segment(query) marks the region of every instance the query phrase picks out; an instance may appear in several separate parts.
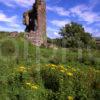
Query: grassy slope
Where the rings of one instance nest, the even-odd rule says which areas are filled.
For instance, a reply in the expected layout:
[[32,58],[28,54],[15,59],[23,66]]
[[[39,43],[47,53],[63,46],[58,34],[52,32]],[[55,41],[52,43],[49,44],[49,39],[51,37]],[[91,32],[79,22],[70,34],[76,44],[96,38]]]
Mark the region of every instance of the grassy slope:
[[[96,51],[97,50],[92,50],[90,58],[89,56],[89,52],[85,50],[84,49],[82,54],[83,58],[82,59],[78,59],[78,51],[73,49],[71,50],[60,48],[58,50],[54,50],[54,49],[40,47],[40,48],[34,46],[25,39],[24,40],[23,35],[18,36],[20,37],[13,38],[9,37],[6,33],[4,34],[0,34],[0,46],[1,54],[3,54],[3,59],[1,56],[0,59],[0,73],[4,74],[8,74],[3,72],[5,72],[6,69],[8,73],[9,72],[8,70],[10,66],[10,69],[14,67],[22,65],[29,66],[30,66],[37,63],[44,64],[50,63],[59,64],[70,65],[74,67],[77,66],[92,66],[98,68],[99,68],[100,64],[99,60],[100,54],[98,50]],[[11,55],[15,55],[14,51],[16,50],[15,45],[12,43],[16,43],[17,45],[17,47],[19,51],[18,50],[17,55],[16,57],[15,57]],[[6,57],[6,61],[5,59]],[[14,41],[16,42],[13,42]],[[39,60],[36,60],[37,59]]]
[[[74,63],[73,64],[82,62],[81,65],[93,65],[94,63],[94,67],[95,66],[99,64],[99,60],[98,59],[96,59],[100,57],[100,54],[98,50],[91,50],[90,52],[86,50],[83,50],[82,55],[83,58],[78,61],[78,50],[70,49],[71,50],[60,48],[57,50],[55,50],[53,49],[40,47],[40,48],[34,46],[25,39],[24,39],[22,35],[16,38],[12,38],[8,36],[8,37],[7,39],[7,35],[1,35],[0,38],[1,42],[0,40],[0,46],[1,46],[0,48],[2,52],[2,53],[5,57],[3,58],[7,58],[6,56],[8,55],[9,56],[8,61],[3,62],[2,58],[1,56],[0,62],[6,64],[12,64],[14,66],[22,64],[27,65],[31,65],[35,63],[36,61],[36,56],[39,57],[40,61],[40,63],[46,63],[67,64],[72,63],[70,64]],[[15,52],[16,50],[15,46],[17,46],[17,47],[19,51],[18,50],[17,55],[14,60],[12,56],[12,55],[16,55],[14,54],[14,50]],[[18,45],[14,45],[15,43]],[[38,55],[38,56],[36,55],[37,53]],[[13,42],[14,41],[16,42]]]
[[[28,67],[34,65],[34,66],[40,62],[41,65],[44,64],[52,63],[57,64],[65,65],[65,66],[80,67],[82,70],[83,68],[85,73],[86,72],[88,72],[87,67],[89,66],[97,68],[99,68],[100,64],[99,60],[96,59],[100,57],[100,54],[98,50],[92,50],[91,57],[90,59],[89,54],[86,50],[83,50],[83,57],[82,59],[78,59],[78,54],[77,50],[73,49],[67,50],[69,49],[60,48],[57,50],[52,49],[48,48],[41,47],[39,48],[35,46],[34,46],[25,39],[24,40],[23,35],[18,36],[20,37],[13,38],[9,37],[6,33],[4,35],[0,34],[0,46],[1,54],[3,54],[3,57],[0,56],[0,84],[5,83],[9,79],[7,79],[13,72],[15,67],[23,66]],[[17,55],[14,60],[12,56],[13,54],[14,56],[14,51],[17,50],[13,47],[16,45],[13,45],[11,41],[15,41],[14,43],[16,42],[19,50]],[[0,92],[3,93],[7,91],[5,90],[4,90],[3,86],[7,85],[5,84],[0,86],[1,91]],[[45,72],[48,76],[49,71],[47,71],[47,74],[44,70],[43,75]],[[39,58],[36,63],[36,57],[38,57]],[[15,86],[13,85],[14,86],[9,86],[11,87]],[[56,73],[53,74],[56,75]],[[13,78],[11,77],[10,77],[11,79]],[[12,95],[14,94],[12,93],[11,93]],[[27,51],[28,49],[28,53]],[[38,79],[37,77],[36,79]],[[3,97],[5,97],[4,95]],[[42,99],[44,100],[44,98]],[[14,100],[16,100],[15,98]],[[27,98],[26,100],[28,100]],[[85,70],[86,68],[86,71]],[[58,73],[57,74],[58,76]],[[33,76],[32,77],[33,79]],[[83,81],[83,78],[82,79]],[[7,88],[8,90],[8,87]],[[41,90],[42,92],[42,89]],[[15,93],[15,90],[14,91]]]

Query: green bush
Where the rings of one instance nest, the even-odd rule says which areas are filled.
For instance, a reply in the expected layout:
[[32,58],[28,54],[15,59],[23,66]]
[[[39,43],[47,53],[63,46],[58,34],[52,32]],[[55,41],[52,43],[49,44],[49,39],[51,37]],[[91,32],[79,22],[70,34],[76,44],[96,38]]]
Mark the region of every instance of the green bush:
[[15,47],[12,41],[8,40],[5,41],[0,43],[1,53],[3,56],[10,56],[14,55],[16,47],[15,49]]
[[[82,49],[82,57],[78,58],[78,50],[73,48],[69,49],[61,48],[55,49],[57,50],[42,47],[42,49],[40,46],[40,56],[39,54],[40,62],[37,66],[36,63],[36,47],[32,45],[32,44],[25,40],[22,34],[18,37],[14,38],[8,37],[10,38],[6,41],[1,41],[3,40],[1,39],[6,37],[6,35],[0,34],[0,40],[1,38],[0,45],[0,51],[2,51],[5,56],[2,57],[6,58],[6,56],[12,56],[13,56],[15,52],[15,47],[12,41],[15,40],[19,48],[18,47],[19,51],[18,54],[14,60],[9,57],[10,59],[4,60],[0,55],[0,99],[5,100],[56,100],[98,100],[99,97],[100,99],[100,67],[100,60],[99,62],[100,55],[99,50],[91,50],[91,55],[89,58],[89,54],[86,49]],[[26,42],[29,44],[27,49],[28,49],[28,53],[25,51],[27,51],[24,47],[24,42]],[[64,64],[64,65],[66,67],[60,66]],[[20,67],[20,65],[22,65],[25,67]],[[25,57],[24,53],[26,53]],[[47,64],[49,65],[44,65]]]
[[[95,85],[96,87],[96,84],[93,83],[95,83],[97,79],[99,79],[100,73],[98,73],[98,71],[94,69],[90,68],[89,68],[85,70],[80,69],[76,69],[72,67],[64,68],[60,66],[57,65],[57,66],[51,64],[48,68],[46,67],[47,68],[42,68],[42,72],[41,74],[44,84],[44,86],[46,89],[50,89],[52,92],[52,98],[55,97],[55,99],[53,100],[67,100],[65,99],[69,96],[71,96],[74,98],[72,99],[79,100],[96,100],[97,96],[99,97],[99,93],[98,95],[97,90],[94,86]],[[99,84],[100,84],[100,81],[98,81],[97,84]],[[97,77],[96,78],[97,73],[99,76]],[[67,72],[67,76],[66,74]],[[72,76],[71,74],[72,72]]]
[[76,67],[76,68],[70,66],[66,66],[66,69],[65,67],[61,65],[48,64],[46,65],[41,65],[40,70],[38,70],[36,69],[40,67],[36,65],[34,65],[31,67],[26,67],[20,66],[22,67],[13,68],[11,73],[8,75],[6,80],[0,80],[0,93],[1,93],[0,97],[7,98],[8,98],[11,100],[31,100],[33,99],[38,100],[42,99],[40,100],[98,100],[99,96],[100,97],[99,93],[100,85],[100,78],[99,80],[100,75],[100,71],[90,67],[86,68],[81,68]]

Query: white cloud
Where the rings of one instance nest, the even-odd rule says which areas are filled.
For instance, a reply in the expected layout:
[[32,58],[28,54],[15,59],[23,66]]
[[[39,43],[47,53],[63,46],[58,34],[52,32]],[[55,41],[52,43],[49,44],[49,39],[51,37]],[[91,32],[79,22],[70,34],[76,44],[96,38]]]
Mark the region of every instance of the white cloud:
[[58,34],[59,30],[51,27],[47,27],[48,35],[47,33],[48,37],[53,38],[59,38],[61,36]]
[[0,22],[1,22],[5,23],[2,25],[1,23],[0,27],[0,31],[11,31],[9,32],[14,31],[23,31],[24,30],[22,26],[17,22],[19,22],[17,16],[16,15],[9,17],[4,13],[1,11],[0,12]]
[[60,37],[61,36],[57,33],[59,32],[54,32],[54,33],[56,37]]
[[59,30],[54,28],[48,27],[47,27],[47,30],[50,31],[57,32]]
[[99,29],[95,29],[91,27],[87,26],[84,26],[85,30],[85,31],[90,33],[94,36],[96,36],[100,37],[100,30]]
[[69,11],[68,11],[62,7],[54,6],[53,7],[47,6],[47,10],[54,12],[61,16],[69,16]]
[[0,0],[0,2],[7,6],[11,7],[15,7],[16,6],[17,8],[18,5],[22,7],[28,7],[32,5],[35,1],[36,0],[10,0],[4,1],[6,0]]
[[0,22],[2,22],[9,26],[14,27],[12,28],[17,28],[21,26],[17,23],[17,16],[16,15],[9,17],[7,15],[1,11],[0,12]]
[[66,24],[70,23],[70,21],[68,20],[52,20],[51,23],[56,26],[58,27],[62,27]]
[[61,36],[57,33],[59,32],[48,32],[47,36],[50,38],[54,39],[55,38],[60,38]]
[[7,31],[11,32],[14,31],[23,32],[23,28],[21,26],[20,28],[16,28],[10,27],[0,26],[0,31]]
[[100,15],[99,14],[92,11],[91,8],[90,8],[85,5],[80,5],[76,6],[70,9],[71,14],[80,18],[78,19],[81,21],[85,21],[89,24],[100,21]]
[[89,24],[96,22],[98,22],[99,21],[100,23],[100,13],[93,12],[93,10],[94,4],[93,6],[87,5],[81,4],[83,5],[78,5],[71,8],[67,10],[65,8],[57,6],[52,6],[54,7],[47,6],[47,10],[54,12],[59,15],[62,16],[74,17],[78,17],[79,22],[80,21],[84,21],[88,23]]
[[10,22],[10,23],[16,20],[16,16],[8,17],[7,16],[7,15],[2,12],[0,14],[0,21],[5,22]]

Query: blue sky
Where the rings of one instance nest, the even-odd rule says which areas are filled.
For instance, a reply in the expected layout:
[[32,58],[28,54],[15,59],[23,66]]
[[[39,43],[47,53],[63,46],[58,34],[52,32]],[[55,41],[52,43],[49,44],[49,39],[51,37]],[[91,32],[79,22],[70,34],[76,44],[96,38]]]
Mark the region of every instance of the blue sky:
[[[66,24],[70,23],[72,21],[77,22],[83,25],[86,31],[92,33],[93,36],[99,36],[100,38],[100,0],[46,0],[47,22],[47,33],[48,37],[55,38],[55,37],[59,37],[58,33],[60,28],[64,26]],[[22,23],[22,15],[26,10],[31,9],[31,7],[34,2],[34,0],[0,0],[0,31],[24,31],[25,27]]]

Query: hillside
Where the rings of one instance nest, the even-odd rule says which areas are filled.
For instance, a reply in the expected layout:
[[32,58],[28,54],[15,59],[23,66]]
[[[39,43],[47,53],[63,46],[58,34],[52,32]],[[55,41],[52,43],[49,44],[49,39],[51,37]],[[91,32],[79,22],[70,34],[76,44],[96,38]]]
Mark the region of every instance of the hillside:
[[[61,48],[52,48],[38,47],[34,46],[29,42],[25,39],[24,34],[20,34],[20,35],[14,38],[8,35],[10,34],[7,33],[0,33],[0,85],[0,92],[2,100],[5,100],[6,97],[9,100],[33,100],[31,99],[39,100],[40,98],[44,100],[67,100],[64,98],[68,98],[68,100],[97,100],[99,96],[98,89],[100,89],[99,77],[100,75],[100,69],[99,71],[100,64],[99,57],[100,59],[100,54],[99,50],[95,50],[85,49],[84,50],[80,49],[75,49],[69,48],[71,49]],[[65,72],[67,75],[67,77],[65,77]],[[30,90],[32,89],[36,91],[34,91]]]
[[[6,34],[2,34],[1,32],[0,37],[0,39],[1,53],[4,59],[6,58],[8,63],[11,63],[13,59],[13,64],[16,65],[20,65],[20,64],[24,65],[28,65],[29,66],[36,63],[36,53],[38,58],[38,54],[39,56],[38,60],[40,60],[40,63],[43,64],[49,63],[60,64],[72,64],[76,63],[82,66],[83,64],[83,66],[87,66],[89,65],[93,67],[94,65],[94,67],[98,67],[99,65],[100,64],[98,58],[99,60],[100,55],[99,50],[82,49],[80,48],[81,51],[80,53],[78,49],[66,48],[68,49],[64,48],[53,48],[55,49],[51,48],[39,47],[34,46],[24,38],[24,34],[20,34],[19,36],[14,38],[5,33]],[[79,54],[80,54],[81,52],[82,58]],[[1,60],[3,60],[2,58]]]

